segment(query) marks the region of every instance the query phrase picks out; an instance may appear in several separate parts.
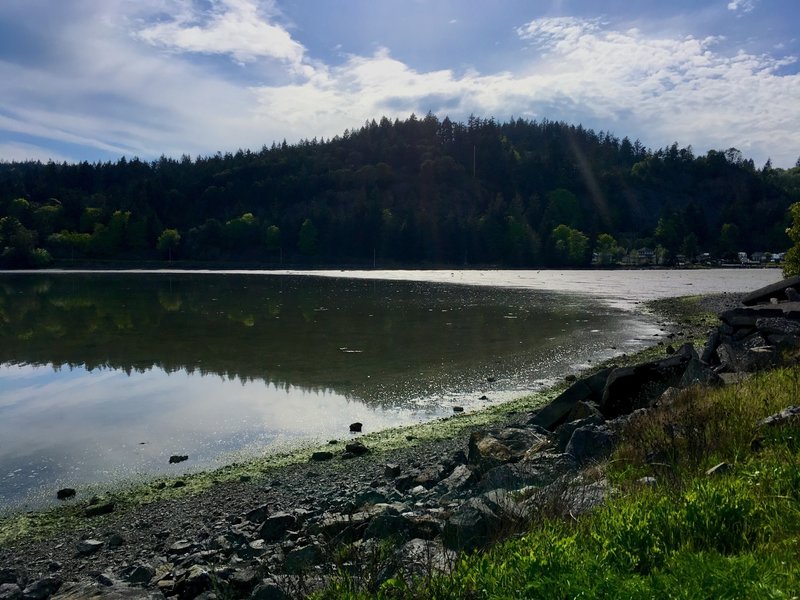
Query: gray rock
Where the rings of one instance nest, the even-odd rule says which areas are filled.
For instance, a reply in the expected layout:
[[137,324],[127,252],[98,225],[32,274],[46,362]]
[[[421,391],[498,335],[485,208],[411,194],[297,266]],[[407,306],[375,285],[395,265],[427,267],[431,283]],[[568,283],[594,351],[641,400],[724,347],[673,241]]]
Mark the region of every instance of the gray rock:
[[698,359],[694,359],[690,360],[678,385],[681,389],[695,385],[718,387],[723,385],[722,379],[709,367]]
[[0,584],[16,584],[22,587],[25,585],[26,578],[23,572],[13,568],[5,567],[0,567]]
[[450,493],[468,489],[479,479],[474,467],[466,465],[457,465],[448,477],[439,482],[439,488],[445,493]]
[[313,543],[296,548],[287,553],[284,559],[284,567],[287,572],[293,574],[301,573],[318,564],[323,561],[323,552],[317,544]]
[[77,554],[83,556],[91,555],[99,551],[105,545],[103,541],[98,540],[94,539],[88,539],[80,541],[77,545]]
[[252,509],[246,513],[244,518],[248,521],[252,523],[263,523],[269,515],[271,509],[269,504],[263,504],[253,509]]
[[602,414],[599,409],[596,403],[592,401],[578,401],[567,417],[565,423],[568,423],[584,419],[595,416],[601,418],[602,418]]
[[408,540],[412,538],[413,525],[409,519],[395,511],[387,510],[372,519],[366,529],[363,535],[363,539],[383,539]]
[[325,461],[333,459],[334,455],[332,452],[326,451],[316,451],[312,453],[311,458],[312,461]]
[[528,420],[528,424],[540,426],[552,431],[559,425],[564,422],[575,406],[577,402],[591,399],[593,395],[592,389],[583,381],[578,381],[537,412],[532,418]]
[[338,538],[354,540],[360,538],[370,519],[384,511],[382,507],[372,506],[374,507],[367,507],[357,512],[350,514],[327,514],[320,520],[310,525],[310,529],[312,533],[320,533],[329,539]]
[[769,303],[770,298],[779,298],[784,297],[786,288],[800,286],[800,277],[796,276],[782,280],[770,285],[758,289],[746,295],[742,300],[742,304],[746,306],[751,306],[763,303]]
[[191,566],[184,574],[176,579],[174,587],[175,592],[181,600],[188,600],[193,599],[203,592],[212,589],[213,581],[211,574],[206,566],[196,564]]
[[234,597],[241,598],[248,597],[254,589],[260,580],[255,569],[251,568],[246,568],[235,571],[228,581],[229,585],[234,594]]
[[250,596],[250,600],[289,600],[289,597],[273,579],[266,579],[257,585]]
[[698,356],[691,344],[685,344],[674,354],[667,358],[630,367],[616,368],[609,375],[600,405],[600,410],[606,418],[612,418],[629,413],[636,409],[650,405],[669,387],[677,386],[689,362]]
[[56,496],[58,500],[64,500],[72,498],[76,496],[76,490],[72,488],[63,488],[58,490]]
[[591,462],[599,461],[609,456],[613,450],[616,442],[616,437],[609,427],[604,425],[591,425],[576,429],[571,437],[566,449],[566,453],[574,457],[579,464],[585,464]]
[[155,570],[149,564],[136,564],[127,567],[120,571],[120,577],[127,583],[135,585],[147,585],[155,575]]
[[402,471],[399,465],[395,463],[388,463],[385,465],[384,476],[388,479],[392,479],[398,477]]
[[297,525],[297,520],[296,516],[287,512],[276,512],[268,517],[263,524],[259,532],[259,536],[267,542],[273,542],[282,538],[288,531]]
[[57,592],[63,583],[60,578],[51,576],[40,579],[31,583],[23,589],[23,598],[26,600],[45,600]]
[[780,318],[784,316],[784,309],[776,307],[743,307],[727,310],[720,315],[721,320],[735,329],[746,327],[755,328],[757,320],[763,318]]
[[499,518],[482,498],[471,498],[458,507],[450,518],[446,522],[442,532],[442,541],[445,547],[452,550],[461,550],[468,551],[487,546],[499,536],[498,526],[500,522]]
[[700,356],[700,361],[707,365],[714,364],[717,358],[716,351],[721,341],[720,333],[718,329],[714,329],[709,335]]
[[356,456],[360,456],[369,452],[369,450],[362,442],[358,441],[347,443],[345,448],[346,452],[350,453]]
[[175,541],[167,550],[167,555],[172,556],[179,556],[189,554],[199,549],[199,545],[185,539]]
[[758,330],[762,335],[779,334],[777,335],[800,336],[800,324],[798,321],[789,319],[784,317],[778,318],[761,318],[756,321],[756,326]]
[[402,570],[412,578],[429,577],[432,571],[444,573],[451,572],[455,557],[455,553],[445,550],[439,541],[413,539],[397,549],[396,556],[397,560],[402,566]]
[[538,487],[546,486],[566,474],[574,471],[577,467],[575,459],[567,454],[552,454],[544,453],[539,455],[533,460],[526,460],[518,463],[502,465],[487,472],[477,484],[476,489],[483,492],[499,489],[516,490],[531,486]]
[[0,600],[20,600],[23,598],[22,589],[15,583],[4,583],[0,585]]
[[758,423],[758,429],[769,428],[774,428],[787,426],[794,427],[800,427],[800,406],[792,406],[784,409],[777,413],[765,418]]
[[557,428],[555,432],[556,440],[556,450],[560,452],[564,452],[575,430],[581,427],[593,425],[598,425],[604,422],[603,416],[597,414],[578,420],[568,421]]
[[518,427],[510,427],[473,432],[470,437],[468,445],[468,463],[475,465],[483,472],[505,463],[519,461],[532,449],[542,448],[549,442],[548,438],[530,428]]

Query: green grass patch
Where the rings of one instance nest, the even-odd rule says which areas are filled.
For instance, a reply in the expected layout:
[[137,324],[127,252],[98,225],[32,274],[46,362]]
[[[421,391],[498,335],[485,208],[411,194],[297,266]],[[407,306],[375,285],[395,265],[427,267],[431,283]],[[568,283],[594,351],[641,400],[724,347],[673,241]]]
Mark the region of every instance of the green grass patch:
[[[535,525],[532,531],[483,551],[461,557],[451,573],[437,573],[413,580],[397,575],[373,590],[360,590],[352,578],[337,579],[319,598],[431,598],[435,599],[566,598],[768,598],[779,599],[800,598],[800,452],[797,425],[763,435],[756,427],[759,420],[797,402],[800,379],[800,366],[763,373],[737,385],[719,389],[694,388],[686,391],[674,402],[632,420],[623,433],[623,441],[605,469],[623,493],[589,515],[570,521],[551,520]],[[705,469],[723,459],[731,466],[725,474],[707,477]],[[635,482],[644,474],[657,476],[655,489]],[[751,445],[757,434],[761,444]]]

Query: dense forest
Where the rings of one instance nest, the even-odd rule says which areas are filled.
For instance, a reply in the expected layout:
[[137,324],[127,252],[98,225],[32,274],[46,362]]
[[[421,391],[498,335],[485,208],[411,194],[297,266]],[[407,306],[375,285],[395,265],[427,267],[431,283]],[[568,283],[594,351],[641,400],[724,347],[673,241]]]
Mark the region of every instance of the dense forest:
[[800,198],[800,159],[793,169],[758,168],[735,148],[695,156],[691,148],[674,145],[654,151],[628,139],[559,122],[470,118],[466,124],[429,116],[373,122],[328,140],[312,140],[204,157],[161,158],[152,162],[123,158],[114,163],[0,162],[0,260],[5,267],[43,266],[54,260],[170,260],[309,265],[434,265],[527,267],[689,262],[702,254],[723,258],[759,251],[783,252],[791,244],[785,232],[789,223],[788,206]]

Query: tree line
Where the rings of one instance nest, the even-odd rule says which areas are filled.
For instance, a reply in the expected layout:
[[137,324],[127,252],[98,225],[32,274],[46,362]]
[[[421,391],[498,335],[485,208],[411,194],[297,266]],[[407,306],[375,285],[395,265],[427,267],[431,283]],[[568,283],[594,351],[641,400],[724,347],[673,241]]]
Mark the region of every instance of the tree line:
[[55,260],[75,259],[233,261],[293,264],[428,265],[534,267],[579,266],[616,263],[642,248],[650,248],[665,264],[707,253],[723,258],[757,250],[780,251],[787,249],[788,206],[800,196],[800,163],[792,169],[758,168],[734,148],[696,156],[690,147],[670,146],[652,151],[638,141],[559,122],[517,119],[502,123],[473,116],[464,124],[429,114],[423,118],[372,121],[332,139],[273,144],[254,151],[143,161],[137,158],[95,163],[0,162],[0,262],[7,267],[43,266]]

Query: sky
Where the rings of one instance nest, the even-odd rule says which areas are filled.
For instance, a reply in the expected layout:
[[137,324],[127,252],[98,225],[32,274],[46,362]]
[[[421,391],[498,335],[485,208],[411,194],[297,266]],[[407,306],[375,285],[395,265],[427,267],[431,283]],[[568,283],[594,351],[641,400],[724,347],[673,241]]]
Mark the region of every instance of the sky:
[[800,0],[373,0],[1,0],[0,5],[0,160],[104,161],[136,156],[145,160],[261,148],[276,141],[329,138],[373,119],[433,115],[464,121],[470,116],[563,121],[636,139],[653,149],[673,144],[692,146],[696,154],[735,147],[761,167],[769,157],[774,167],[793,167],[800,154]]

